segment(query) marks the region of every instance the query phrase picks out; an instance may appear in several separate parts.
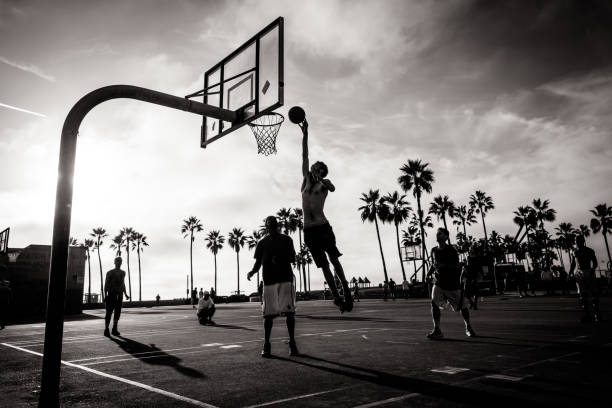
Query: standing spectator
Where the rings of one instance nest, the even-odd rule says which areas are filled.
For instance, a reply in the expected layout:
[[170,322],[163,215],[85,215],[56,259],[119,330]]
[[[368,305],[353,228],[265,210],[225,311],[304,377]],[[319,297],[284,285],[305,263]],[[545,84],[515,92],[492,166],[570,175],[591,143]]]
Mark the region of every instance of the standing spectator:
[[[577,283],[580,299],[585,313],[580,322],[600,321],[601,317],[599,307],[599,296],[596,275],[597,259],[593,250],[585,245],[585,238],[579,234],[576,238],[577,249],[575,250],[570,269],[569,275],[574,277]],[[593,318],[591,318],[590,309],[592,305],[593,311]]]
[[156,303],[158,307],[160,304],[160,297],[159,292],[156,296]]
[[353,298],[358,302],[360,302],[359,286],[357,281],[356,283],[355,281],[353,291]]
[[389,282],[389,288],[392,299],[393,300],[395,301],[396,299],[396,284],[393,279],[390,279]]
[[402,291],[403,297],[407,299],[409,296],[410,285],[407,279],[402,282]]
[[191,298],[192,308],[195,309],[198,301],[198,296],[197,287],[193,289],[191,293]]
[[203,288],[200,288],[198,295],[198,299],[201,299],[204,295],[204,293]]
[[386,301],[388,300],[389,285],[387,281],[386,280],[383,284],[383,300]]

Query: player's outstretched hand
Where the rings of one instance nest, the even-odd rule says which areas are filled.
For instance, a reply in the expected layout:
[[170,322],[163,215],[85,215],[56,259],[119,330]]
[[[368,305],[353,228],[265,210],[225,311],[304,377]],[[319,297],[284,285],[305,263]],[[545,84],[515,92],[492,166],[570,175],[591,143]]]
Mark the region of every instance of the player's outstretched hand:
[[249,282],[251,278],[254,274],[253,270],[252,272],[251,270],[247,275],[247,279]]
[[129,300],[131,298],[126,294],[125,296],[126,300]]
[[297,125],[302,129],[303,134],[307,134],[308,132],[308,122],[305,118],[304,121]]

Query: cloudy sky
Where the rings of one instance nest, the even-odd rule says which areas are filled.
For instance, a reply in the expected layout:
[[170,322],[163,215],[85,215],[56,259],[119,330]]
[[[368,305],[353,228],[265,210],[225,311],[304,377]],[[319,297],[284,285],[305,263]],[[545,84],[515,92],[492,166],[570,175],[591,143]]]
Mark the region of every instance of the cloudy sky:
[[[51,243],[60,133],[67,112],[80,97],[101,86],[128,83],[182,96],[201,88],[203,72],[279,15],[285,17],[285,105],[279,113],[298,103],[306,109],[311,129],[311,159],[325,161],[338,191],[330,195],[325,209],[336,233],[348,276],[366,276],[380,282],[383,273],[373,224],[362,224],[357,210],[361,193],[373,188],[385,193],[396,190],[400,166],[412,158],[429,162],[436,179],[432,195],[424,197],[426,207],[434,195],[447,194],[458,204],[467,204],[469,195],[479,188],[493,197],[496,208],[487,216],[488,229],[513,234],[512,211],[538,197],[549,199],[558,213],[557,222],[589,223],[589,210],[602,201],[612,205],[612,7],[609,2],[557,1],[524,2],[452,1],[328,1],[129,1],[0,1],[0,227],[11,227],[11,247]],[[199,144],[201,117],[136,101],[114,100],[95,108],[82,123],[78,145],[71,235],[83,240],[98,225],[113,234],[126,225],[146,234],[151,245],[143,254],[143,298],[183,296],[189,265],[189,243],[179,234],[183,218],[193,215],[201,219],[206,231],[239,227],[251,232],[268,213],[300,205],[300,130],[287,121],[280,130],[278,156],[258,157],[252,133],[246,127],[201,150]],[[213,286],[213,260],[200,235],[195,240],[195,286]],[[225,248],[219,256],[219,293],[227,294],[236,287],[235,253]],[[401,281],[393,227],[384,225],[382,238],[390,276]],[[254,290],[256,285],[244,278],[252,263],[252,253],[241,251],[241,289]],[[605,256],[601,237],[588,239],[601,260]],[[105,247],[102,252],[105,270],[111,267],[112,251]],[[321,272],[312,269],[313,288],[322,286]],[[479,223],[468,231],[478,237],[483,229]]]

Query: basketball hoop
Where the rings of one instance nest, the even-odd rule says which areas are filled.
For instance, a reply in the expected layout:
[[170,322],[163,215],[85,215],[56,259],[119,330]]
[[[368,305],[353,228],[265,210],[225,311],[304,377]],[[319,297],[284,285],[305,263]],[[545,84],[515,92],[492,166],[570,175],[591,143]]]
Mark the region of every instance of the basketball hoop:
[[277,153],[276,144],[276,140],[280,127],[284,120],[284,116],[275,112],[262,115],[248,124],[250,127],[256,139],[258,147],[258,154],[262,154],[266,156]]

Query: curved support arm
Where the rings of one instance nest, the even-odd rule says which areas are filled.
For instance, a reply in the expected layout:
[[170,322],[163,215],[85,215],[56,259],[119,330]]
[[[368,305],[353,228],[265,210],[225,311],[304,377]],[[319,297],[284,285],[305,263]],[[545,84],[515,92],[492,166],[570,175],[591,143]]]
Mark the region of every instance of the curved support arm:
[[230,122],[235,122],[238,116],[235,112],[144,88],[126,85],[112,85],[95,90],[86,95],[75,104],[66,117],[61,136],[58,175],[49,278],[46,317],[45,336],[39,407],[59,406],[59,386],[66,286],[67,267],[73,191],[73,179],[78,130],[82,121],[89,111],[102,102],[113,99],[126,98],[139,100],[201,115],[213,117]]

